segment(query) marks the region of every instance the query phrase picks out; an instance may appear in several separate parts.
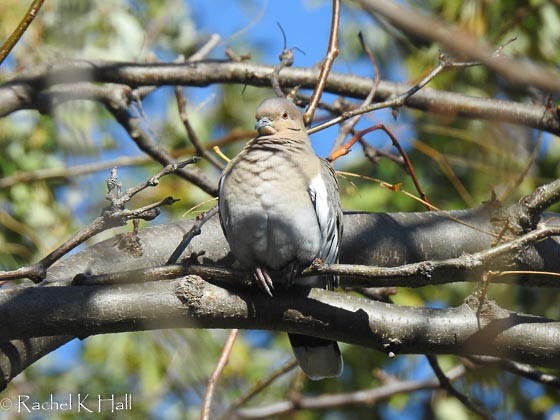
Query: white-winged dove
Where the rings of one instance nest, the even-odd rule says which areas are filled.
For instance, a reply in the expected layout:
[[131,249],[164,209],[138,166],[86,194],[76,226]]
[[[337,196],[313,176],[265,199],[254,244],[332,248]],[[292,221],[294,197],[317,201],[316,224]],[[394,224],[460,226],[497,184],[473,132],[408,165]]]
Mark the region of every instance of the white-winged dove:
[[[342,213],[336,177],[333,169],[329,162],[316,156],[312,148],[299,110],[291,101],[281,98],[270,98],[261,103],[256,112],[256,129],[258,133],[227,166],[222,175],[219,188],[219,214],[224,233],[233,254],[242,267],[252,270],[255,280],[266,293],[272,296],[273,283],[269,271],[285,270],[292,279],[298,269],[309,265],[316,257],[327,263],[337,262],[342,231]],[[300,367],[313,380],[339,376],[342,372],[343,364],[337,343],[329,340],[296,334],[289,334],[289,339]],[[321,286],[331,289],[338,284],[337,276],[324,276],[321,280]]]

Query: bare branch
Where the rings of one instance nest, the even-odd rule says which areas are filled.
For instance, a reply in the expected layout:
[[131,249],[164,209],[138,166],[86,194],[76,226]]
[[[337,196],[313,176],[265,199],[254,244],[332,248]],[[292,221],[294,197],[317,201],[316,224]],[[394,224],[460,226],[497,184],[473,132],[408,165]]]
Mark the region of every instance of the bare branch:
[[225,420],[231,418],[231,415],[240,407],[262,391],[278,378],[298,366],[297,361],[293,359],[285,364],[265,378],[259,380],[243,395],[232,403],[228,409],[219,417],[221,420]]
[[186,109],[186,101],[183,93],[183,89],[179,86],[175,87],[175,92],[179,116],[185,128],[189,140],[194,147],[197,154],[205,159],[217,169],[222,170],[224,165],[211,153],[207,149],[203,147],[196,133],[189,120]]
[[[206,86],[213,83],[234,83],[257,86],[269,86],[274,67],[243,62],[206,62],[165,64],[161,63],[125,63],[101,61],[72,61],[53,65],[26,77],[19,78],[0,86],[0,117],[22,109],[41,109],[41,104],[49,102],[50,92],[57,89],[52,85],[91,81],[106,83],[116,83],[132,86],[175,85]],[[406,106],[430,112],[463,117],[487,119],[514,123],[540,129],[556,134],[560,134],[560,119],[547,105],[527,104],[495,99],[479,98],[448,92],[424,88],[406,100]],[[364,99],[373,88],[372,79],[330,72],[324,90],[335,94]],[[279,78],[280,83],[287,88],[298,86],[305,88],[314,88],[319,74],[315,69],[291,67],[284,68]],[[378,101],[384,101],[398,96],[410,89],[408,86],[380,80],[374,99]]]
[[466,408],[475,413],[484,419],[491,419],[493,417],[477,404],[473,403],[468,397],[457,390],[452,384],[450,380],[441,368],[436,356],[432,355],[426,355],[426,357],[439,382],[441,387],[463,404]]
[[374,110],[382,109],[391,107],[394,108],[402,107],[407,101],[411,97],[423,88],[438,75],[444,70],[448,68],[467,67],[479,65],[475,62],[459,62],[452,60],[444,54],[440,53],[438,65],[418,83],[411,87],[405,92],[397,96],[384,101],[375,103],[349,111],[344,112],[339,116],[331,120],[311,128],[308,132],[310,134],[317,132],[351,118],[355,116],[370,112]]
[[526,378],[544,385],[551,386],[560,390],[560,377],[552,374],[544,373],[533,367],[532,366],[509,360],[488,356],[469,356],[468,359],[478,365],[495,367]]
[[[113,114],[115,118],[128,133],[140,149],[164,166],[176,163],[174,158],[152,138],[148,131],[141,128],[141,120],[139,116],[134,116],[128,107],[122,104],[116,107],[108,107],[107,109]],[[217,195],[217,188],[216,183],[211,181],[204,173],[197,169],[189,168],[181,168],[175,173],[212,196]]]
[[[323,410],[339,408],[347,406],[360,405],[373,406],[394,396],[403,393],[409,393],[421,390],[437,389],[440,385],[437,378],[427,379],[429,380],[407,381],[401,381],[395,380],[381,386],[349,393],[329,394],[325,394],[315,397],[304,397],[297,400],[297,402],[287,400],[274,403],[261,407],[247,408],[238,410],[236,414],[242,418],[268,418],[304,409],[315,410]],[[458,366],[445,373],[450,381],[455,381],[465,375],[466,369],[462,366]]]
[[369,347],[386,353],[403,354],[426,354],[489,355],[545,367],[557,367],[560,362],[560,349],[557,344],[560,333],[560,323],[540,317],[507,311],[490,302],[480,303],[475,297],[459,307],[443,309],[421,308],[387,304],[320,289],[306,290],[296,289],[277,291],[273,300],[256,288],[228,286],[230,290],[211,284],[196,276],[189,276],[176,280],[108,286],[88,286],[32,287],[0,291],[0,306],[12,315],[0,324],[0,340],[56,335],[87,335],[164,328],[223,328],[264,329],[308,335]]
[[520,200],[521,210],[523,213],[521,223],[524,228],[531,228],[536,225],[545,209],[560,200],[560,178],[550,183],[540,186],[531,194],[525,197]]
[[151,220],[159,214],[159,207],[173,204],[176,200],[170,197],[153,204],[129,211],[123,207],[137,193],[148,187],[157,185],[160,178],[198,160],[193,158],[183,162],[165,167],[162,171],[139,186],[128,190],[122,195],[120,182],[118,181],[116,168],[112,169],[111,176],[107,181],[108,192],[107,198],[111,203],[110,208],[104,210],[103,214],[73,236],[37,263],[11,271],[0,271],[0,280],[10,280],[22,278],[28,278],[37,283],[41,281],[46,277],[47,269],[58,260],[82,243],[101,232],[112,227],[125,225],[128,220],[139,218],[146,220]]
[[239,332],[239,329],[232,329],[225,344],[218,362],[212,374],[209,379],[203,401],[201,413],[201,420],[208,420],[213,417],[211,415],[211,409],[213,396],[216,384],[223,370],[227,364],[234,344]]
[[330,71],[335,60],[339,53],[338,45],[340,12],[340,0],[332,0],[332,12],[331,27],[327,53],[321,68],[321,72],[318,79],[308,107],[303,116],[304,122],[307,127],[310,124],[313,118],[317,106],[320,101]]
[[0,391],[3,391],[8,385],[10,381],[34,362],[58,348],[74,338],[74,336],[62,335],[51,337],[41,337],[19,340],[4,341],[0,345]]
[[462,29],[446,24],[439,19],[416,11],[410,8],[403,7],[397,3],[387,0],[358,0],[364,9],[375,17],[378,13],[391,23],[404,31],[420,38],[436,42],[455,56],[479,61],[505,78],[511,83],[524,88],[531,85],[549,92],[560,92],[560,79],[555,71],[530,62],[526,59],[515,59],[503,57],[496,53],[493,48]]
[[[374,82],[371,91],[361,104],[359,108],[363,108],[369,106],[373,100],[380,80],[380,75],[378,66],[374,55],[370,48],[366,44],[361,31],[358,35],[362,47],[366,53],[371,63],[374,70]],[[335,151],[342,146],[344,140],[349,133],[351,133],[363,114],[352,117],[352,118],[341,126],[338,134],[331,149],[331,153]]]
[[[308,268],[303,271],[303,275],[320,274],[335,274],[345,277],[351,277],[355,279],[369,279],[364,281],[357,281],[353,284],[359,286],[382,287],[390,286],[409,287],[419,287],[431,284],[438,284],[442,281],[446,282],[453,281],[453,273],[465,270],[481,274],[487,265],[492,263],[498,266],[508,265],[507,261],[498,261],[498,259],[509,254],[511,260],[509,264],[513,265],[515,250],[520,250],[529,244],[538,242],[545,238],[560,235],[560,227],[554,226],[541,226],[535,230],[522,236],[489,249],[472,254],[465,254],[461,256],[445,260],[427,261],[402,265],[397,267],[388,267],[334,264],[324,264],[317,260]],[[533,278],[529,280],[519,279],[514,271],[510,276],[500,276],[501,282],[536,286],[540,283]],[[560,283],[557,279],[547,283],[548,287],[556,285],[560,288]],[[354,281],[348,280],[343,280],[343,284],[349,286]],[[471,281],[478,281],[480,277],[474,276]],[[436,278],[436,274],[446,274]],[[544,282],[547,275],[543,275]],[[459,281],[465,281],[464,277]]]
[[14,31],[4,43],[0,48],[0,66],[12,49],[18,41],[35,18],[45,0],[34,0],[26,13],[23,18]]

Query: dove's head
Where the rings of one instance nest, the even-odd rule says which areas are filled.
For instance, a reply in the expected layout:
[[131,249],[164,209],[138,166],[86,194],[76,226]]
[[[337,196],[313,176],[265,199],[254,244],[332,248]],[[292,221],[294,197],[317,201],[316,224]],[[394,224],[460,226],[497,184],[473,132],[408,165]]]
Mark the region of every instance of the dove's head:
[[306,131],[300,111],[290,100],[283,98],[270,98],[263,101],[257,109],[256,114],[257,122],[255,126],[259,137],[269,135],[280,133],[305,133]]

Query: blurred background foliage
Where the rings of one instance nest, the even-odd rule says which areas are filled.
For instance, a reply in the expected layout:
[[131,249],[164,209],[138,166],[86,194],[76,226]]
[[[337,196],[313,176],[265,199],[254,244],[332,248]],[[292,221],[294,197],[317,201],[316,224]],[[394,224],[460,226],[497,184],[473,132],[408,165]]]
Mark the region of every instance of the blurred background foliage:
[[[286,7],[258,0],[220,1],[211,6],[195,1],[106,0],[102,2],[48,1],[0,70],[0,81],[5,81],[43,65],[75,58],[129,61],[170,61],[193,52],[215,31],[224,39],[211,56],[223,60],[226,46],[241,54],[250,53],[253,61],[274,64],[282,47],[281,35],[275,28],[258,23],[279,21],[285,27],[290,46],[309,44],[305,55],[296,52],[296,66],[315,66],[327,46],[330,2],[322,0],[289,0]],[[93,394],[134,394],[134,411],[127,414],[163,418],[198,418],[202,394],[226,337],[226,331],[174,330],[107,335],[76,340],[25,371],[10,386],[5,395],[31,394],[37,399],[77,392]],[[401,109],[394,118],[388,110],[363,117],[359,128],[382,122],[390,127],[408,152],[430,201],[443,210],[475,207],[495,195],[503,201],[513,202],[543,183],[559,177],[559,139],[546,133],[493,121],[471,120]],[[141,164],[118,168],[123,187],[134,186],[159,170],[159,166],[145,158],[100,104],[85,101],[63,104],[47,115],[22,110],[0,120],[0,181],[14,175],[49,169],[64,168],[134,156]],[[107,169],[92,174],[2,185],[0,198],[0,269],[13,269],[40,259],[97,215],[105,205]],[[514,36],[518,39],[506,48],[505,53],[553,66],[560,64],[560,16],[558,2],[541,0],[436,0],[407,2],[409,7],[419,8],[462,27],[499,46]],[[362,11],[359,0],[344,2],[341,24],[341,53],[334,71],[371,76],[372,68],[358,43],[357,32],[361,30],[376,55],[382,79],[415,83],[437,63],[438,47],[413,39]],[[190,121],[206,146],[219,144],[225,154],[232,157],[249,137],[255,107],[271,90],[229,85],[185,89]],[[372,350],[342,345],[347,368],[341,379],[312,383],[293,371],[255,398],[254,403],[275,401],[299,392],[314,394],[370,388],[380,384],[378,368],[401,379],[423,379],[433,375],[422,356],[401,356],[394,360]],[[547,388],[493,369],[477,369],[458,384],[463,391],[479,399],[500,418],[559,418],[558,395]],[[216,412],[220,412],[254,383],[290,359],[291,353],[285,335],[248,331],[241,334],[217,389]],[[352,418],[427,417],[463,419],[470,416],[460,404],[439,391],[396,396],[377,406],[342,409],[329,415]],[[543,103],[549,98],[534,89],[514,89],[483,67],[447,71],[431,83],[432,87],[470,95]],[[145,99],[143,105],[151,133],[179,159],[193,154],[178,116],[173,88],[159,88]],[[389,191],[372,182],[344,176],[340,178],[345,209],[377,211],[424,211],[424,206],[401,193]],[[192,216],[214,204],[207,195],[176,177],[166,177],[157,188],[144,192],[133,204],[140,206],[171,195],[182,200],[166,210],[155,223]],[[560,319],[558,294],[494,285],[489,292],[503,307]],[[338,169],[380,179],[413,192],[412,183],[399,166],[385,158],[370,162],[357,145],[351,154],[337,162]],[[460,304],[474,286],[458,284],[399,291],[393,301],[405,305],[443,307]],[[0,40],[5,40],[24,14],[29,3],[18,0],[0,1]],[[326,155],[337,130],[312,137],[319,154]],[[382,151],[394,153],[388,138],[379,132],[366,136],[368,142]],[[325,413],[300,412],[292,416],[299,419],[319,418]],[[307,27],[289,26],[295,15],[302,15]],[[199,165],[217,181],[219,172],[203,162]],[[440,357],[442,364],[450,367],[457,361],[452,357]],[[117,234],[114,230],[98,236],[92,242]],[[193,212],[188,210],[206,201]]]

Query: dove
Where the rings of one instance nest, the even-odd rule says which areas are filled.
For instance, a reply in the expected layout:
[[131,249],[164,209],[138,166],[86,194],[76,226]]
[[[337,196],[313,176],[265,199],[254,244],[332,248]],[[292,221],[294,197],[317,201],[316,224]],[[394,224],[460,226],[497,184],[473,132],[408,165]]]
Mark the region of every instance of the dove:
[[[318,258],[326,263],[338,263],[339,249],[342,233],[342,212],[336,176],[333,168],[329,162],[317,156],[312,147],[299,109],[286,98],[270,98],[262,102],[256,112],[256,124],[257,136],[248,142],[239,154],[229,162],[220,179],[219,188],[219,212],[222,229],[234,256],[241,267],[251,271],[257,284],[268,296],[273,296],[274,285],[271,272],[282,271],[290,284],[300,269],[306,267]],[[309,378],[314,380],[339,376],[344,368],[338,344],[334,341],[291,333],[289,339],[299,365]],[[329,275],[301,279],[305,286],[333,289],[338,285],[338,276]]]

